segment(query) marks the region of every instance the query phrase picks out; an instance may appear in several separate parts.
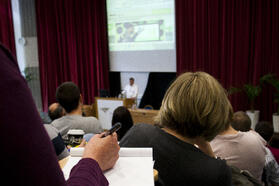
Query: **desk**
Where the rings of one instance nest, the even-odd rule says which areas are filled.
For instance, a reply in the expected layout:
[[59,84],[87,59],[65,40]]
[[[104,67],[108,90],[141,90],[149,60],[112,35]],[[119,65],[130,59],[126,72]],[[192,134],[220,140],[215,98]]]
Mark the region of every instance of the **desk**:
[[64,159],[60,160],[59,161],[60,168],[63,169],[66,164],[68,161],[70,156],[65,157]]
[[[70,156],[67,157],[59,161],[60,168],[63,169],[69,159]],[[158,179],[158,171],[155,169],[153,169],[154,179],[154,181],[157,181]]]
[[141,109],[129,109],[130,113],[131,113],[134,124],[141,123],[151,124],[155,124],[154,119],[154,117],[158,114],[159,110],[155,110]]

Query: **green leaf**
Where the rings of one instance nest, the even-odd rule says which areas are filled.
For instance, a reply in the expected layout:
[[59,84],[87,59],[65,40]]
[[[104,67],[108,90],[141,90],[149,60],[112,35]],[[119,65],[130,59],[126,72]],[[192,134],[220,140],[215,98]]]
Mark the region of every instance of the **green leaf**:
[[228,89],[228,93],[229,95],[243,91],[239,88],[235,87],[231,87]]
[[275,74],[273,74],[269,73],[265,75],[260,78],[260,83],[261,87],[264,83],[269,83],[271,80],[275,78]]
[[261,92],[261,88],[260,86],[256,86],[249,84],[245,84],[243,87],[243,89],[247,96],[250,101],[250,102],[254,101],[257,96],[259,96],[259,95]]

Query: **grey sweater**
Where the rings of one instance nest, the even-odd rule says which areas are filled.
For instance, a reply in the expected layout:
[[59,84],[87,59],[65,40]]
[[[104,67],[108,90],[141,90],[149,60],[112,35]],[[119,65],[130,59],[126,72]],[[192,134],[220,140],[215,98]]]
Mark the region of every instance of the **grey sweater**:
[[88,133],[98,134],[96,133],[101,133],[103,130],[99,121],[94,117],[84,117],[80,115],[66,115],[52,122],[51,125],[57,129],[62,136],[62,138],[66,138],[67,134],[67,132],[71,129],[80,129],[84,131],[86,135]]

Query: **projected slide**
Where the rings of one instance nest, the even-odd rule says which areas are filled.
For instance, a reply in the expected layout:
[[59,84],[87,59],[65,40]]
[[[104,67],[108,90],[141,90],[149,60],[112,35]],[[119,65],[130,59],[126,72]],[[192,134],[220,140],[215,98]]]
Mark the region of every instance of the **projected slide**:
[[160,39],[160,33],[159,35],[160,30],[159,29],[160,25],[157,23],[153,21],[148,24],[145,22],[123,23],[125,24],[116,24],[117,29],[117,33],[115,37],[117,38],[117,42],[135,42],[154,41],[159,41]]
[[174,49],[175,45],[174,26],[174,0],[107,0],[108,27],[109,43],[110,51],[128,51],[151,50],[170,50]]

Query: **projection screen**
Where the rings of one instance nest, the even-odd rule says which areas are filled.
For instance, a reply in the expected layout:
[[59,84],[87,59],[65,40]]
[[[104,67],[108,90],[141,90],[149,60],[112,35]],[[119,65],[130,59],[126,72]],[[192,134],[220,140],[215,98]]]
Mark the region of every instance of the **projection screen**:
[[174,0],[107,0],[108,33],[109,39],[110,61],[110,71],[147,72],[176,72],[176,62],[175,39],[175,23]]

